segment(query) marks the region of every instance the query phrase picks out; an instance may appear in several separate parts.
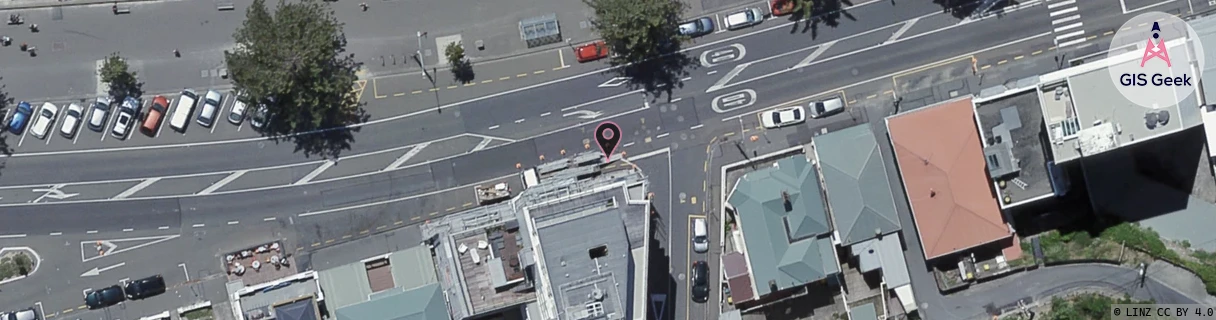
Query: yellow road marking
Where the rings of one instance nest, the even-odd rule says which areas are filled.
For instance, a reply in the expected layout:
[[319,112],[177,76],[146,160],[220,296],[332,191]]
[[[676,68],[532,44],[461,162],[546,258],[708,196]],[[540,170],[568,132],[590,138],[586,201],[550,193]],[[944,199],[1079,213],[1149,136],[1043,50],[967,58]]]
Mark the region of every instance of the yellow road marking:
[[1058,48],[1054,46],[1051,47],[1049,47],[1048,50],[1055,50]]
[[415,221],[420,219],[422,217],[418,216],[415,216],[410,219],[413,221]]
[[382,230],[387,228],[389,226],[385,225],[381,225],[376,228],[378,230]]
[[439,212],[432,212],[427,215],[433,216],[438,215]]
[[75,310],[73,309],[65,309],[65,310],[61,312],[64,314],[66,314],[71,312]]
[[511,78],[509,77],[502,77],[497,80],[503,81],[501,80],[508,80]]
[[316,247],[321,245],[321,243],[319,242],[315,243],[314,244],[313,242],[312,247]]
[[336,240],[330,239],[328,240],[327,241],[326,239],[325,244],[328,244],[333,242]]
[[1024,58],[1026,56],[1022,55],[1018,55],[1020,56],[1016,56],[1015,55],[1014,60],[1019,60]]
[[551,69],[555,71],[560,70],[565,68],[563,67],[554,67],[556,68]]
[[402,92],[404,93],[394,93],[393,96],[396,97],[403,96],[407,93]]
[[400,225],[404,223],[404,221],[399,220],[394,222],[394,225]]
[[359,233],[361,234],[366,234],[370,233],[370,230],[364,230]]
[[1089,40],[1091,40],[1097,38],[1097,36],[1090,36],[1086,39]]
[[1043,53],[1043,50],[1039,50],[1032,52],[1032,55],[1037,55]]
[[865,98],[867,99],[872,99],[878,96],[876,95],[878,94],[873,94],[875,95],[870,95]]
[[373,78],[372,81],[373,90],[373,94],[376,99],[380,99],[388,96],[382,96],[378,94],[378,84],[377,79]]
[[440,90],[437,88],[431,88],[433,89],[429,89],[428,91],[433,92]]
[[538,71],[534,71],[533,74],[541,74],[545,72],[545,70],[536,70]]
[[1113,34],[1115,32],[1111,31],[1108,31],[1103,33],[1104,36]]
[[482,83],[490,83],[494,81],[491,79],[487,79],[489,80],[484,80],[480,82]]
[[885,94],[889,94],[893,93],[893,90],[887,90],[883,92],[884,96]]
[[732,132],[728,132],[723,135],[727,137],[734,135],[736,133]]
[[467,203],[466,203],[462,206],[467,207],[474,205],[472,204],[474,203],[469,202]]
[[447,89],[453,89],[458,88],[458,86],[452,85],[453,86],[448,86]]
[[452,211],[456,209],[456,207],[449,207],[451,208],[447,208],[446,211]]
[[981,66],[981,70],[983,70],[988,69],[992,67],[991,65],[986,65],[982,67]]
[[697,197],[693,196],[692,198],[691,196],[691,202],[692,204],[696,204],[697,202]]
[[852,104],[853,104],[857,102],[857,100],[852,100],[847,103]]
[[343,236],[342,235],[341,239],[348,239],[352,237],[352,236],[348,234]]
[[1008,62],[1008,60],[1001,60],[999,61],[998,61],[997,65],[999,65],[1004,64]]
[[524,73],[522,74],[517,74],[516,77],[525,77],[529,74]]
[[418,94],[424,92],[420,90],[416,90],[411,92],[413,94]]
[[477,84],[478,83],[468,83],[463,85],[466,87],[473,86]]

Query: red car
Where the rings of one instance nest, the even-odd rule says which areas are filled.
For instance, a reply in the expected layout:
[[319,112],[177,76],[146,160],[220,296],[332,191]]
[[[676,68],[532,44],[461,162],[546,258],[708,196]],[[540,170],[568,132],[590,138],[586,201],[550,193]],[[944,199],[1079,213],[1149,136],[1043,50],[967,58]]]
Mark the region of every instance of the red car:
[[795,4],[794,0],[770,0],[771,12],[773,16],[779,16],[789,14],[793,11]]
[[159,128],[161,121],[167,112],[168,100],[162,96],[158,95],[154,97],[154,98],[150,108],[144,116],[143,122],[141,128],[144,133],[150,136],[155,136]]
[[601,40],[579,46],[574,49],[576,55],[577,61],[581,63],[598,60],[607,57],[609,54],[609,49],[604,41]]

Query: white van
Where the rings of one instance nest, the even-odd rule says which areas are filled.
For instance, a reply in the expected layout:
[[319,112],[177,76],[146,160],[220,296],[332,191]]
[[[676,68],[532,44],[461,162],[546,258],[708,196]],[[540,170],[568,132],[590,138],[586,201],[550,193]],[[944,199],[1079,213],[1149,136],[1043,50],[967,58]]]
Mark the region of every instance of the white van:
[[190,119],[198,99],[197,93],[190,89],[184,89],[176,103],[173,113],[170,119],[170,127],[176,131],[184,133],[186,126]]
[[704,218],[697,218],[693,220],[691,240],[695,253],[704,253],[708,251],[709,247],[709,239],[707,226]]

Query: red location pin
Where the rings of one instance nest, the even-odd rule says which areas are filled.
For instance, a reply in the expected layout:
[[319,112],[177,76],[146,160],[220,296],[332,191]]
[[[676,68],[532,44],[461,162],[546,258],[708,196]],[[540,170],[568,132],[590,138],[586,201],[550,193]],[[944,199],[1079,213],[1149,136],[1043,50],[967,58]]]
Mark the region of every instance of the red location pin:
[[606,159],[606,163],[612,161],[611,157],[619,143],[621,136],[621,131],[618,125],[610,121],[606,121],[598,125],[595,131],[595,141],[600,148]]

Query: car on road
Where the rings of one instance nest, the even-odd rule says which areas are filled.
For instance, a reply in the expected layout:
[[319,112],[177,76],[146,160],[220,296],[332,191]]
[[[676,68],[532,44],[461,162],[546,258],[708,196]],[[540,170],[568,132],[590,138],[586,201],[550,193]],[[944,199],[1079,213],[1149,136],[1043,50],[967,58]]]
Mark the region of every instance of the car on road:
[[593,42],[579,46],[574,49],[577,61],[583,63],[598,60],[609,56],[609,48],[603,40]]
[[118,285],[111,285],[113,286],[90,292],[85,297],[85,304],[90,309],[98,309],[103,308],[117,304],[126,300],[125,299],[123,289]]
[[142,299],[164,293],[166,290],[166,286],[163,277],[160,275],[153,276],[133,281],[127,284],[124,290],[127,299],[135,300]]
[[704,253],[708,251],[709,243],[708,227],[704,218],[697,218],[692,220],[693,223],[692,228],[692,236],[691,241],[693,245],[694,252],[699,253]]
[[714,32],[714,24],[713,19],[706,17],[702,17],[702,18],[682,23],[678,26],[678,30],[681,35],[687,36],[693,38],[699,37]]
[[111,135],[120,139],[125,139],[137,120],[139,112],[140,103],[135,98],[127,97],[117,111],[117,118],[114,126],[111,131]]
[[83,106],[76,103],[71,103],[68,107],[66,111],[59,131],[62,136],[69,139],[73,138],[76,134],[81,124],[84,110]]
[[845,106],[842,98],[838,97],[830,99],[812,102],[809,106],[811,110],[811,117],[816,119],[826,117],[843,111]]
[[144,118],[140,128],[147,136],[155,136],[167,111],[167,107],[169,103],[167,99],[160,95],[156,95],[153,99],[148,111],[144,114]]
[[221,108],[223,98],[222,94],[213,90],[209,90],[204,96],[202,109],[196,120],[198,124],[204,127],[210,128],[214,123],[215,118]]
[[253,114],[250,118],[250,123],[253,128],[260,131],[265,130],[270,120],[272,120],[272,116],[269,112],[268,107],[264,104],[260,104],[256,109]]
[[691,290],[691,300],[695,302],[702,303],[707,302],[709,294],[708,279],[708,265],[706,261],[697,261],[692,264],[691,277],[691,281],[692,285]]
[[24,130],[29,120],[33,113],[33,109],[28,102],[20,101],[15,112],[9,119],[7,126],[10,133],[17,135],[21,134]]
[[740,11],[732,13],[726,16],[724,24],[727,30],[736,30],[755,25],[763,22],[763,15],[758,8],[746,8]]
[[248,105],[245,101],[248,98],[241,91],[235,94],[235,99],[232,107],[227,117],[227,121],[235,125],[240,126],[243,121],[244,120]]
[[765,128],[777,128],[801,123],[805,121],[805,112],[801,105],[762,112],[759,114],[760,121]]
[[45,102],[43,106],[40,109],[31,126],[31,134],[38,139],[44,139],[57,118],[59,107],[49,102]]
[[90,109],[88,125],[89,129],[97,132],[101,132],[103,131],[108,119],[110,107],[112,100],[108,97],[100,97],[95,100]]

